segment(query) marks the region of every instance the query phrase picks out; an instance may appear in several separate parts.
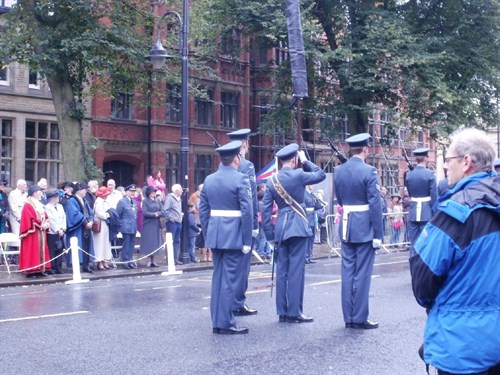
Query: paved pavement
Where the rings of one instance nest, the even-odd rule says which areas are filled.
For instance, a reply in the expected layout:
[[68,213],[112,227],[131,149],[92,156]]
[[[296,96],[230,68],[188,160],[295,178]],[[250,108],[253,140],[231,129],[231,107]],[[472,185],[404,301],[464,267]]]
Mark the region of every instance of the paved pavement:
[[[167,265],[165,253],[160,256],[154,257],[160,267],[158,268],[151,268],[147,267],[147,260],[143,260],[138,263],[138,269],[126,270],[119,267],[109,270],[94,270],[92,274],[86,273],[81,274],[82,279],[91,279],[89,280],[148,275],[159,274],[169,271]],[[4,264],[0,265],[0,288],[7,287],[29,285],[58,283],[72,280],[73,276],[70,269],[65,274],[58,275],[51,275],[44,277],[28,278],[23,274],[17,271],[17,267],[11,265],[11,274],[8,273]],[[327,258],[337,256],[335,252],[325,243],[323,244],[314,244],[313,253],[313,259]],[[202,262],[198,263],[191,263],[174,267],[176,271],[189,272],[208,269],[212,268],[212,262]],[[399,248],[394,248],[390,251],[396,251],[407,250],[406,245]],[[256,257],[253,257],[252,262],[254,264],[261,263]]]

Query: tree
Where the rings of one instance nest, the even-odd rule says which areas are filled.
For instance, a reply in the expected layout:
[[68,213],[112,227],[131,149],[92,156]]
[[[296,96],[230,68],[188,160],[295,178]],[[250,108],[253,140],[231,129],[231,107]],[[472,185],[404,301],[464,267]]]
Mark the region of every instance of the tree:
[[99,75],[106,78],[99,80],[93,80],[92,90],[108,87],[117,74],[135,77],[131,82],[134,86],[141,79],[146,57],[152,44],[151,33],[154,21],[149,3],[145,0],[129,1],[19,0],[6,17],[6,25],[0,36],[0,62],[16,61],[29,64],[30,68],[38,71],[48,82],[52,95],[60,131],[62,157],[66,179],[79,181],[91,174],[92,163],[88,163],[89,154],[85,152],[85,146],[82,139],[82,121],[85,115],[85,90],[90,87],[90,78]]
[[[491,0],[448,1],[430,0],[426,1],[366,0],[306,0],[301,3],[304,39],[309,67],[310,98],[305,101],[303,111],[306,122],[316,122],[318,115],[325,119],[323,131],[331,134],[338,130],[334,124],[340,119],[347,118],[350,134],[368,130],[368,114],[377,106],[382,106],[397,115],[398,121],[429,129],[436,136],[460,125],[472,123],[486,126],[494,123],[497,111],[495,100],[498,91],[497,64],[498,49],[497,32],[498,2]],[[212,23],[209,28],[210,33],[222,34],[233,28],[249,37],[252,42],[275,47],[286,42],[286,26],[282,0],[269,0],[264,3],[260,0],[200,0],[195,3]],[[278,84],[273,93],[276,103],[282,102],[291,95],[289,66],[285,63],[268,72]],[[274,111],[270,111],[271,124],[290,122],[290,117],[280,104]]]

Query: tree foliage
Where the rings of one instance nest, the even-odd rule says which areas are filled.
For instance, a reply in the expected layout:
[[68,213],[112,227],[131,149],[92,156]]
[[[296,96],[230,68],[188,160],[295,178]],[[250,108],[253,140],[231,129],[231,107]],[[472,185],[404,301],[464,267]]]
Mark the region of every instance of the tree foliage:
[[19,0],[6,17],[6,26],[0,37],[0,58],[3,62],[16,61],[29,64],[30,68],[36,70],[47,79],[52,94],[58,122],[60,126],[62,159],[66,178],[73,180],[81,180],[94,172],[85,166],[91,165],[85,159],[84,145],[82,138],[82,120],[85,116],[84,95],[91,76],[107,77],[92,87],[109,88],[109,83],[119,75],[134,76],[133,85],[137,84],[144,70],[145,58],[151,45],[151,32],[154,21],[148,1],[128,1],[30,0]]
[[[332,133],[334,124],[346,117],[351,133],[367,130],[369,112],[381,105],[393,113],[398,123],[410,123],[415,127],[432,129],[432,134],[438,135],[464,124],[487,126],[495,123],[498,110],[496,100],[498,89],[498,2],[494,0],[411,0],[404,2],[393,0],[306,0],[301,2],[302,21],[307,58],[309,66],[308,75],[310,98],[304,102],[304,113],[309,121],[315,122],[319,118],[326,119],[324,131]],[[253,42],[276,47],[288,37],[282,0],[201,0],[195,3],[198,13],[205,15],[206,29],[211,35],[222,34],[235,28]],[[291,95],[289,65],[283,64],[268,70],[270,77],[279,83],[271,94],[278,104]],[[290,113],[286,114],[279,104],[274,111],[269,112],[270,123],[275,124],[278,116],[284,122],[290,122]]]

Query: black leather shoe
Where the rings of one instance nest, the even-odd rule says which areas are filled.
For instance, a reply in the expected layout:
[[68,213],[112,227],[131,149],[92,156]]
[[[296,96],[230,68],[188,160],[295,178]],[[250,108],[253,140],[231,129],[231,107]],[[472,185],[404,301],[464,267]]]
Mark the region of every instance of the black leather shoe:
[[279,315],[279,322],[282,323],[286,322],[287,320],[287,316],[285,315]]
[[244,316],[255,315],[259,312],[257,310],[251,309],[246,305],[246,304],[237,310],[233,311],[233,314],[236,316]]
[[345,328],[353,328],[352,325],[354,323],[345,323]]
[[350,328],[359,329],[377,329],[379,326],[380,325],[376,322],[372,322],[368,320],[366,322],[362,323],[352,323]]
[[136,269],[138,268],[136,264],[134,263],[129,263],[129,269]]
[[89,267],[91,266],[87,266],[83,268],[83,272],[86,273],[90,273],[92,274],[93,272],[91,268]]
[[127,270],[132,269],[129,264],[124,264],[122,267]]
[[157,263],[152,262],[150,265],[151,268],[157,268],[160,266],[156,264]]
[[287,316],[286,321],[289,323],[310,323],[314,321],[315,320],[311,317],[308,317],[304,315],[299,315],[301,316]]
[[234,327],[224,328],[213,328],[213,333],[220,334],[246,334],[249,332],[248,328],[243,327],[233,326]]
[[40,272],[39,275],[45,277],[49,275],[49,273],[45,272]]

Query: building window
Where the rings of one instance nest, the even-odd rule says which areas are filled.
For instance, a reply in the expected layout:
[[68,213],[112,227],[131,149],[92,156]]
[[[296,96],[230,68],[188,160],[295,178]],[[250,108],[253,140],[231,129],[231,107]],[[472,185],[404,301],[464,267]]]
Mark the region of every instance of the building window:
[[275,54],[274,63],[276,65],[281,65],[284,61],[289,60],[289,55],[287,43],[283,41],[279,41],[277,46],[274,50]]
[[238,111],[239,95],[234,93],[222,92],[221,95],[221,115],[222,127],[231,128],[238,128]]
[[199,155],[195,155],[194,170],[194,181],[195,187],[203,183],[206,177],[214,171],[213,166],[213,159],[212,155]]
[[28,79],[29,88],[34,89],[40,89],[40,79],[38,71],[29,70]]
[[179,85],[167,85],[167,121],[177,123],[181,122],[182,107],[181,90]]
[[263,98],[259,99],[259,125],[263,123],[268,113],[268,108],[267,99]]
[[9,67],[0,65],[0,85],[7,86],[9,86]]
[[206,98],[195,98],[196,125],[213,127],[213,92],[208,89]]
[[60,139],[58,125],[57,123],[44,122],[38,121],[26,121],[25,144],[25,179],[29,182],[35,183],[41,178],[47,178],[50,186],[56,186],[59,181],[59,170],[61,161],[60,152]]
[[112,95],[111,112],[111,117],[115,119],[128,120],[133,120],[134,116],[134,100],[133,85],[130,79],[124,78],[119,78],[113,81]]
[[180,157],[178,153],[166,152],[165,156],[166,158],[166,167],[165,180],[167,184],[167,189],[170,190],[169,188],[180,181],[179,176],[180,161]]
[[237,30],[233,28],[233,29],[226,33],[221,39],[221,55],[232,56],[234,57],[240,55],[240,50],[241,38],[240,34]]
[[388,162],[382,165],[381,182],[381,186],[385,186],[390,194],[399,193],[399,167],[397,163],[390,163]]
[[12,148],[13,144],[12,127],[12,120],[8,119],[0,119],[1,129],[1,143],[0,156],[1,166],[0,179],[8,182],[12,187],[12,181],[10,181],[12,169],[12,162],[13,152]]

